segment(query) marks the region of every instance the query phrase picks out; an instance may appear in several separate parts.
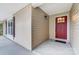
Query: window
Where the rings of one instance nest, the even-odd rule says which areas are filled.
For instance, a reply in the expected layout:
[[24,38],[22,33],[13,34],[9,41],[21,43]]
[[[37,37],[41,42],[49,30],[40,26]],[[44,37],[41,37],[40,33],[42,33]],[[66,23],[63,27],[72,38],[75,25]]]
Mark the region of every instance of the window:
[[5,24],[6,27],[5,34],[11,35],[11,36],[15,37],[15,17],[13,17],[13,18],[5,21],[6,26]]
[[58,17],[57,23],[64,23],[65,22],[65,18],[64,17],[60,17],[59,19]]
[[9,20],[8,21],[8,33],[9,35],[13,35],[13,19]]

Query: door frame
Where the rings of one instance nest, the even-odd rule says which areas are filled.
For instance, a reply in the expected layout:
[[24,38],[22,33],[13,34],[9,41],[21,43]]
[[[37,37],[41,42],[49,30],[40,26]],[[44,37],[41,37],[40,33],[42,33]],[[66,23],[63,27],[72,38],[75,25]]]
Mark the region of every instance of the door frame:
[[[59,15],[55,16],[55,28],[56,26],[56,17],[67,16],[67,40],[60,39],[55,37],[54,41],[55,40],[58,40],[68,42],[69,44],[70,40],[70,20],[69,13],[68,13],[64,15]],[[55,29],[56,31],[56,28]],[[54,31],[54,33],[55,33],[55,32]]]
[[[56,17],[55,23],[56,25],[55,28],[56,30],[55,30],[55,37],[61,39],[67,40],[67,16]],[[65,18],[64,22],[60,22],[59,24],[58,21],[59,18],[63,18],[63,17]],[[61,26],[63,26],[63,29],[62,30],[64,30],[64,32],[62,33],[60,31],[61,31],[61,28],[60,28]],[[58,34],[62,34],[62,35],[58,35]],[[63,23],[65,23],[63,24]],[[64,26],[63,25],[64,25]],[[59,26],[60,26],[60,27]],[[64,36],[63,36],[64,35]]]

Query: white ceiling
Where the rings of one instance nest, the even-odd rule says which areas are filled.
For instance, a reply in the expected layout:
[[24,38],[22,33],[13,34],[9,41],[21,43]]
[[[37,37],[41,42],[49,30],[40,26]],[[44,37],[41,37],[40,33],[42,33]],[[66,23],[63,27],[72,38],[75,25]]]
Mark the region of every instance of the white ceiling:
[[29,4],[26,3],[0,3],[0,20],[6,19],[7,17],[11,16],[18,11],[27,5]]
[[72,3],[46,3],[39,6],[39,7],[49,15],[60,13],[67,12],[71,9],[72,5]]

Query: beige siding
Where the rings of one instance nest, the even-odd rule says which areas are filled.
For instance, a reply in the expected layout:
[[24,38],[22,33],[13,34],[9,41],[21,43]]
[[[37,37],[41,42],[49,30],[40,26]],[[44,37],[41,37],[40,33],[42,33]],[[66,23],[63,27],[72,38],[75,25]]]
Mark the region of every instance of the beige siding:
[[[31,7],[33,6],[29,5],[27,6],[16,13],[14,14],[15,18],[15,38],[13,39],[10,38],[10,39],[24,47],[30,50],[32,50],[32,48],[34,48],[40,44],[40,43],[44,42],[44,41],[49,39],[49,19],[47,18],[46,20],[45,16],[49,16],[39,8],[33,8]],[[10,37],[6,35],[8,38]]]
[[44,16],[46,16],[44,15],[49,16],[47,14],[43,12],[40,8],[33,8],[32,11],[33,12],[32,15],[32,47],[34,48],[40,44],[40,43],[44,42],[44,41],[49,39],[49,20],[47,18],[46,20]]
[[19,11],[15,14],[15,37],[14,41],[17,43],[30,50],[32,49],[31,44],[31,39],[32,41],[31,36],[31,5],[29,5]]
[[71,44],[76,54],[79,54],[79,18],[78,20],[79,16],[79,4],[77,2],[75,5],[74,3],[70,12],[71,20]]

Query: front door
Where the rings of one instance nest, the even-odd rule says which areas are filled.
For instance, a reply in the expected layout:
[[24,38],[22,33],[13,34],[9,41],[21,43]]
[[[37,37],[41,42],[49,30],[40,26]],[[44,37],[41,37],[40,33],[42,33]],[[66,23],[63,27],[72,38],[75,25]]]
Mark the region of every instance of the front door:
[[61,39],[67,39],[67,16],[62,16],[60,17],[56,17],[56,32],[55,37]]

